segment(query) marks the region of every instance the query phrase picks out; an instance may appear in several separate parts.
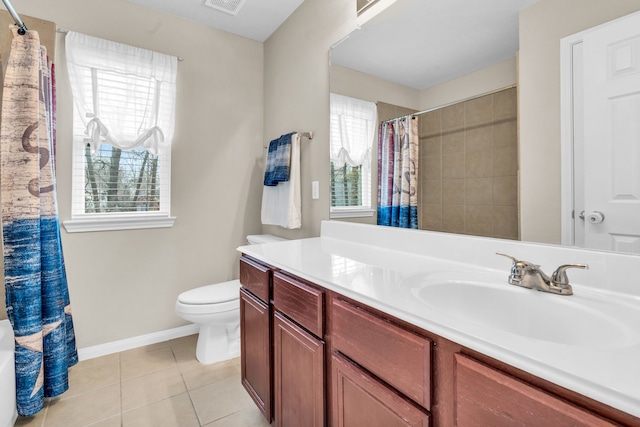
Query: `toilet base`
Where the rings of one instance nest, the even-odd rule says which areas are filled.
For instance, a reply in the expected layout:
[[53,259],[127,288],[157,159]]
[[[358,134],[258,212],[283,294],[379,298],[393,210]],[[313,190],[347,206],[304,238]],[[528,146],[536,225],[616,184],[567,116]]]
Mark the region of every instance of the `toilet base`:
[[199,362],[205,364],[209,364],[228,360],[240,356],[240,327],[239,322],[231,325],[201,325],[196,348],[196,357]]

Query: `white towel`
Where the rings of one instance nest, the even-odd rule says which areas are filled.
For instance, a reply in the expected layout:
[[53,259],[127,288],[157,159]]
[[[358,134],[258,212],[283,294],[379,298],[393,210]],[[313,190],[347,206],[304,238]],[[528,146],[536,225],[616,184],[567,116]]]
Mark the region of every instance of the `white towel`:
[[274,225],[278,225],[284,228],[291,229],[301,228],[301,201],[300,178],[300,137],[298,133],[294,133],[291,137],[291,164],[289,182],[280,182],[275,186],[263,186],[263,192],[261,216],[262,224]]

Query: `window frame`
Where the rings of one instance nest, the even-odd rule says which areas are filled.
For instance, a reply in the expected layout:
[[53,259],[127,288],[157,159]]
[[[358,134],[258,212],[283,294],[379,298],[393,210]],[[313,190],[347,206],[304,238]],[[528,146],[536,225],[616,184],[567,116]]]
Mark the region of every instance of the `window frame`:
[[[66,65],[72,88],[71,97],[73,103],[71,181],[71,219],[63,221],[63,225],[68,233],[80,232],[158,228],[172,227],[176,218],[171,215],[171,149],[174,129],[175,111],[175,86],[176,58],[148,50],[76,33],[68,32],[67,37],[73,37],[73,42],[67,42],[67,50],[73,44],[73,55],[68,51]],[[157,187],[159,199],[158,209],[153,211],[96,212],[86,212],[86,150],[89,145],[93,151],[99,149],[100,145],[108,145],[126,151],[134,151],[143,147],[158,159]],[[131,79],[137,77],[144,79],[139,82],[144,87],[141,93],[152,93],[154,98],[145,100],[155,106],[156,110],[145,109],[143,119],[148,120],[146,113],[151,111],[151,123],[146,123],[142,129],[148,129],[145,139],[134,140],[136,134],[113,132],[117,130],[128,132],[130,128],[118,126],[117,122],[101,122],[99,99],[96,79],[101,79],[101,84],[111,78],[115,85],[108,84],[103,95],[105,99],[115,99],[116,94],[122,93],[122,87],[127,87],[127,95],[133,83],[136,89],[140,85]],[[95,119],[100,126],[114,126],[104,134],[89,126]],[[87,97],[86,84],[93,84],[93,105],[91,105],[91,95]],[[129,62],[133,53],[142,62],[138,63]],[[90,70],[92,83],[86,82],[87,72],[82,70]],[[118,183],[123,182],[123,175],[118,175]],[[158,116],[165,119],[159,127]],[[151,92],[146,86],[155,87],[155,91]],[[160,97],[169,103],[161,104]],[[121,100],[129,105],[130,99]],[[156,134],[160,134],[159,142]],[[72,70],[75,77],[71,78]]]
[[[332,190],[334,187],[333,174],[330,173],[329,188],[330,218],[358,218],[371,217],[375,215],[376,211],[374,196],[375,192],[373,188],[373,170],[375,147],[374,147],[378,132],[377,125],[377,109],[374,117],[376,126],[373,129],[373,138],[368,159],[362,162],[360,166],[360,190],[362,194],[361,205],[355,206],[333,206],[333,197]],[[335,94],[343,98],[350,98],[354,101],[358,102],[371,103],[368,101],[351,97],[345,95]],[[332,111],[330,111],[330,120],[331,124],[330,131],[333,131],[333,124]],[[330,159],[330,168],[334,168],[333,161]],[[330,136],[330,145],[333,139]],[[333,99],[330,104],[333,105]]]
[[[332,194],[330,194],[330,218],[372,217],[376,211],[372,208],[373,202],[372,179],[371,166],[363,163],[360,170],[360,181],[362,196],[361,203],[369,199],[369,205],[362,203],[357,206],[332,206],[331,204],[333,201]],[[333,176],[330,176],[330,193],[333,186]],[[364,191],[365,187],[369,187],[368,194]],[[330,167],[333,167],[332,163],[330,160]]]
[[[171,150],[166,150],[166,152],[158,155],[159,166],[163,172],[166,168],[166,173],[159,174],[160,201],[161,207],[159,212],[151,211],[112,213],[88,213],[80,212],[76,200],[84,200],[86,183],[84,158],[86,142],[84,138],[80,138],[74,130],[73,140],[72,169],[71,219],[62,222],[68,233],[82,232],[103,231],[160,228],[171,228],[177,218],[170,216],[171,172]],[[74,107],[74,121],[76,112]]]

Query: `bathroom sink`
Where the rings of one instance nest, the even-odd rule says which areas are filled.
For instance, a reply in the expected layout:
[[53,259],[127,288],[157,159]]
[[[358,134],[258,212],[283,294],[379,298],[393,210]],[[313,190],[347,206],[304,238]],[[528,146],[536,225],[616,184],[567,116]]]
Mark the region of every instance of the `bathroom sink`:
[[640,339],[640,334],[632,328],[640,323],[640,309],[623,302],[612,301],[611,297],[605,298],[591,291],[576,292],[573,296],[556,295],[510,285],[506,281],[508,275],[480,272],[476,273],[439,273],[408,278],[403,281],[403,289],[424,304],[428,309],[478,326],[535,340],[565,345],[588,347],[624,347],[637,343]]

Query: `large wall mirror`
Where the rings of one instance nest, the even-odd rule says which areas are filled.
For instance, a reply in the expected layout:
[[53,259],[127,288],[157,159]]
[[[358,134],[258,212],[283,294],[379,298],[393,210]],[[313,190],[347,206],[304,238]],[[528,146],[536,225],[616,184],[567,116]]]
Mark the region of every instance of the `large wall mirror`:
[[[563,188],[568,180],[561,156],[566,139],[561,119],[564,92],[569,94],[561,69],[562,55],[575,55],[570,51],[562,52],[561,41],[572,35],[640,10],[640,0],[622,0],[614,2],[571,0],[560,2],[553,0],[397,0],[331,49],[330,90],[334,93],[376,103],[379,122],[415,113],[418,118],[419,158],[418,163],[418,217],[421,229],[556,244],[575,244],[596,249],[640,253],[640,234],[625,236],[625,242],[591,246],[582,244],[566,228],[588,224],[590,212],[586,212],[586,220],[563,205]],[[374,144],[371,189],[375,206],[377,190],[377,151]],[[346,219],[376,224],[376,215],[366,218]],[[576,175],[574,185],[580,188],[583,178]]]

